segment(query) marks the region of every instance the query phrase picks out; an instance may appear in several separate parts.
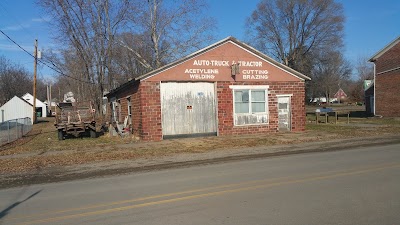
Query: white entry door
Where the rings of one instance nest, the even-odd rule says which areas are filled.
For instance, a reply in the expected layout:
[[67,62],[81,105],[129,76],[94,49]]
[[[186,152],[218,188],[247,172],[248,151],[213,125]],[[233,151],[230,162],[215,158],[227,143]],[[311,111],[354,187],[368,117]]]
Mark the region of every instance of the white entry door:
[[162,125],[162,131],[164,138],[174,137],[217,135],[216,114],[215,91],[214,83],[199,82],[191,83],[167,82],[169,83],[161,83],[160,89],[161,95]]
[[284,131],[290,131],[291,129],[291,119],[290,96],[278,96],[278,126],[279,130]]

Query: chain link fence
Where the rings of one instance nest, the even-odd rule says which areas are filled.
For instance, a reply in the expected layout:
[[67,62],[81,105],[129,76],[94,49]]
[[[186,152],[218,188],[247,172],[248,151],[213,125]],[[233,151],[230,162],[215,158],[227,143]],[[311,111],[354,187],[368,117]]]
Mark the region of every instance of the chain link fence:
[[32,130],[32,123],[31,118],[25,117],[27,118],[23,118],[11,120],[0,123],[0,146],[14,141],[17,140],[25,135]]

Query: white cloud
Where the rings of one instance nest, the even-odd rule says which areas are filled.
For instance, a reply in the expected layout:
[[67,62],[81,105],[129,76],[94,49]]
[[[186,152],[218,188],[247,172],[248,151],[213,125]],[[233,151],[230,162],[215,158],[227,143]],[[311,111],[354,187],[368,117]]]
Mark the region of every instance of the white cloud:
[[45,17],[35,18],[34,18],[29,21],[22,24],[13,25],[7,26],[2,28],[3,31],[18,31],[29,28],[32,26],[32,23],[41,23],[48,22],[50,21],[50,17],[46,16]]
[[30,20],[33,22],[38,22],[39,23],[48,22],[52,19],[48,16],[44,16],[46,17],[34,18]]

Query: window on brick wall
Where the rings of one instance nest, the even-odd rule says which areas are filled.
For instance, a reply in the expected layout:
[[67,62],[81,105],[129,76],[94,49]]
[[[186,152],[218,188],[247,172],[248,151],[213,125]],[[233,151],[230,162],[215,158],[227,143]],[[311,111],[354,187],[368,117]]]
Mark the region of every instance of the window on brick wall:
[[127,99],[128,109],[128,114],[131,118],[132,113],[131,98],[132,97],[128,97]]
[[268,85],[233,85],[229,88],[233,89],[234,115],[234,126],[252,125],[263,124],[267,124],[269,120],[268,105]]
[[132,108],[131,101],[131,97],[128,97],[127,100],[128,108],[129,124],[132,124]]
[[110,101],[111,116],[111,120],[112,122],[117,121],[118,117],[117,116],[117,110],[118,108],[117,103],[115,98],[111,98]]

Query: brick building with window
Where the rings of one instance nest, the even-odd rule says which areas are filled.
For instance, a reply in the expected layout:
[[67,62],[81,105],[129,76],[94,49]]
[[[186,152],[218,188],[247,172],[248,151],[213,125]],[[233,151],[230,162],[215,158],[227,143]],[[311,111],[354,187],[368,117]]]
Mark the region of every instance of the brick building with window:
[[305,115],[305,81],[310,78],[276,61],[246,44],[232,37],[231,36],[181,59],[132,80],[111,91],[106,96],[110,102],[111,120],[119,122],[127,122],[131,125],[133,134],[144,140],[160,140],[168,138],[194,136],[268,133],[282,131],[304,131],[306,122]]
[[400,36],[390,43],[372,57],[369,61],[375,63],[374,76],[374,83],[372,87],[374,89],[369,91],[375,95],[372,99],[369,108],[367,105],[367,111],[369,110],[374,112],[374,115],[388,117],[400,117],[400,103],[398,98],[397,93],[400,87]]

